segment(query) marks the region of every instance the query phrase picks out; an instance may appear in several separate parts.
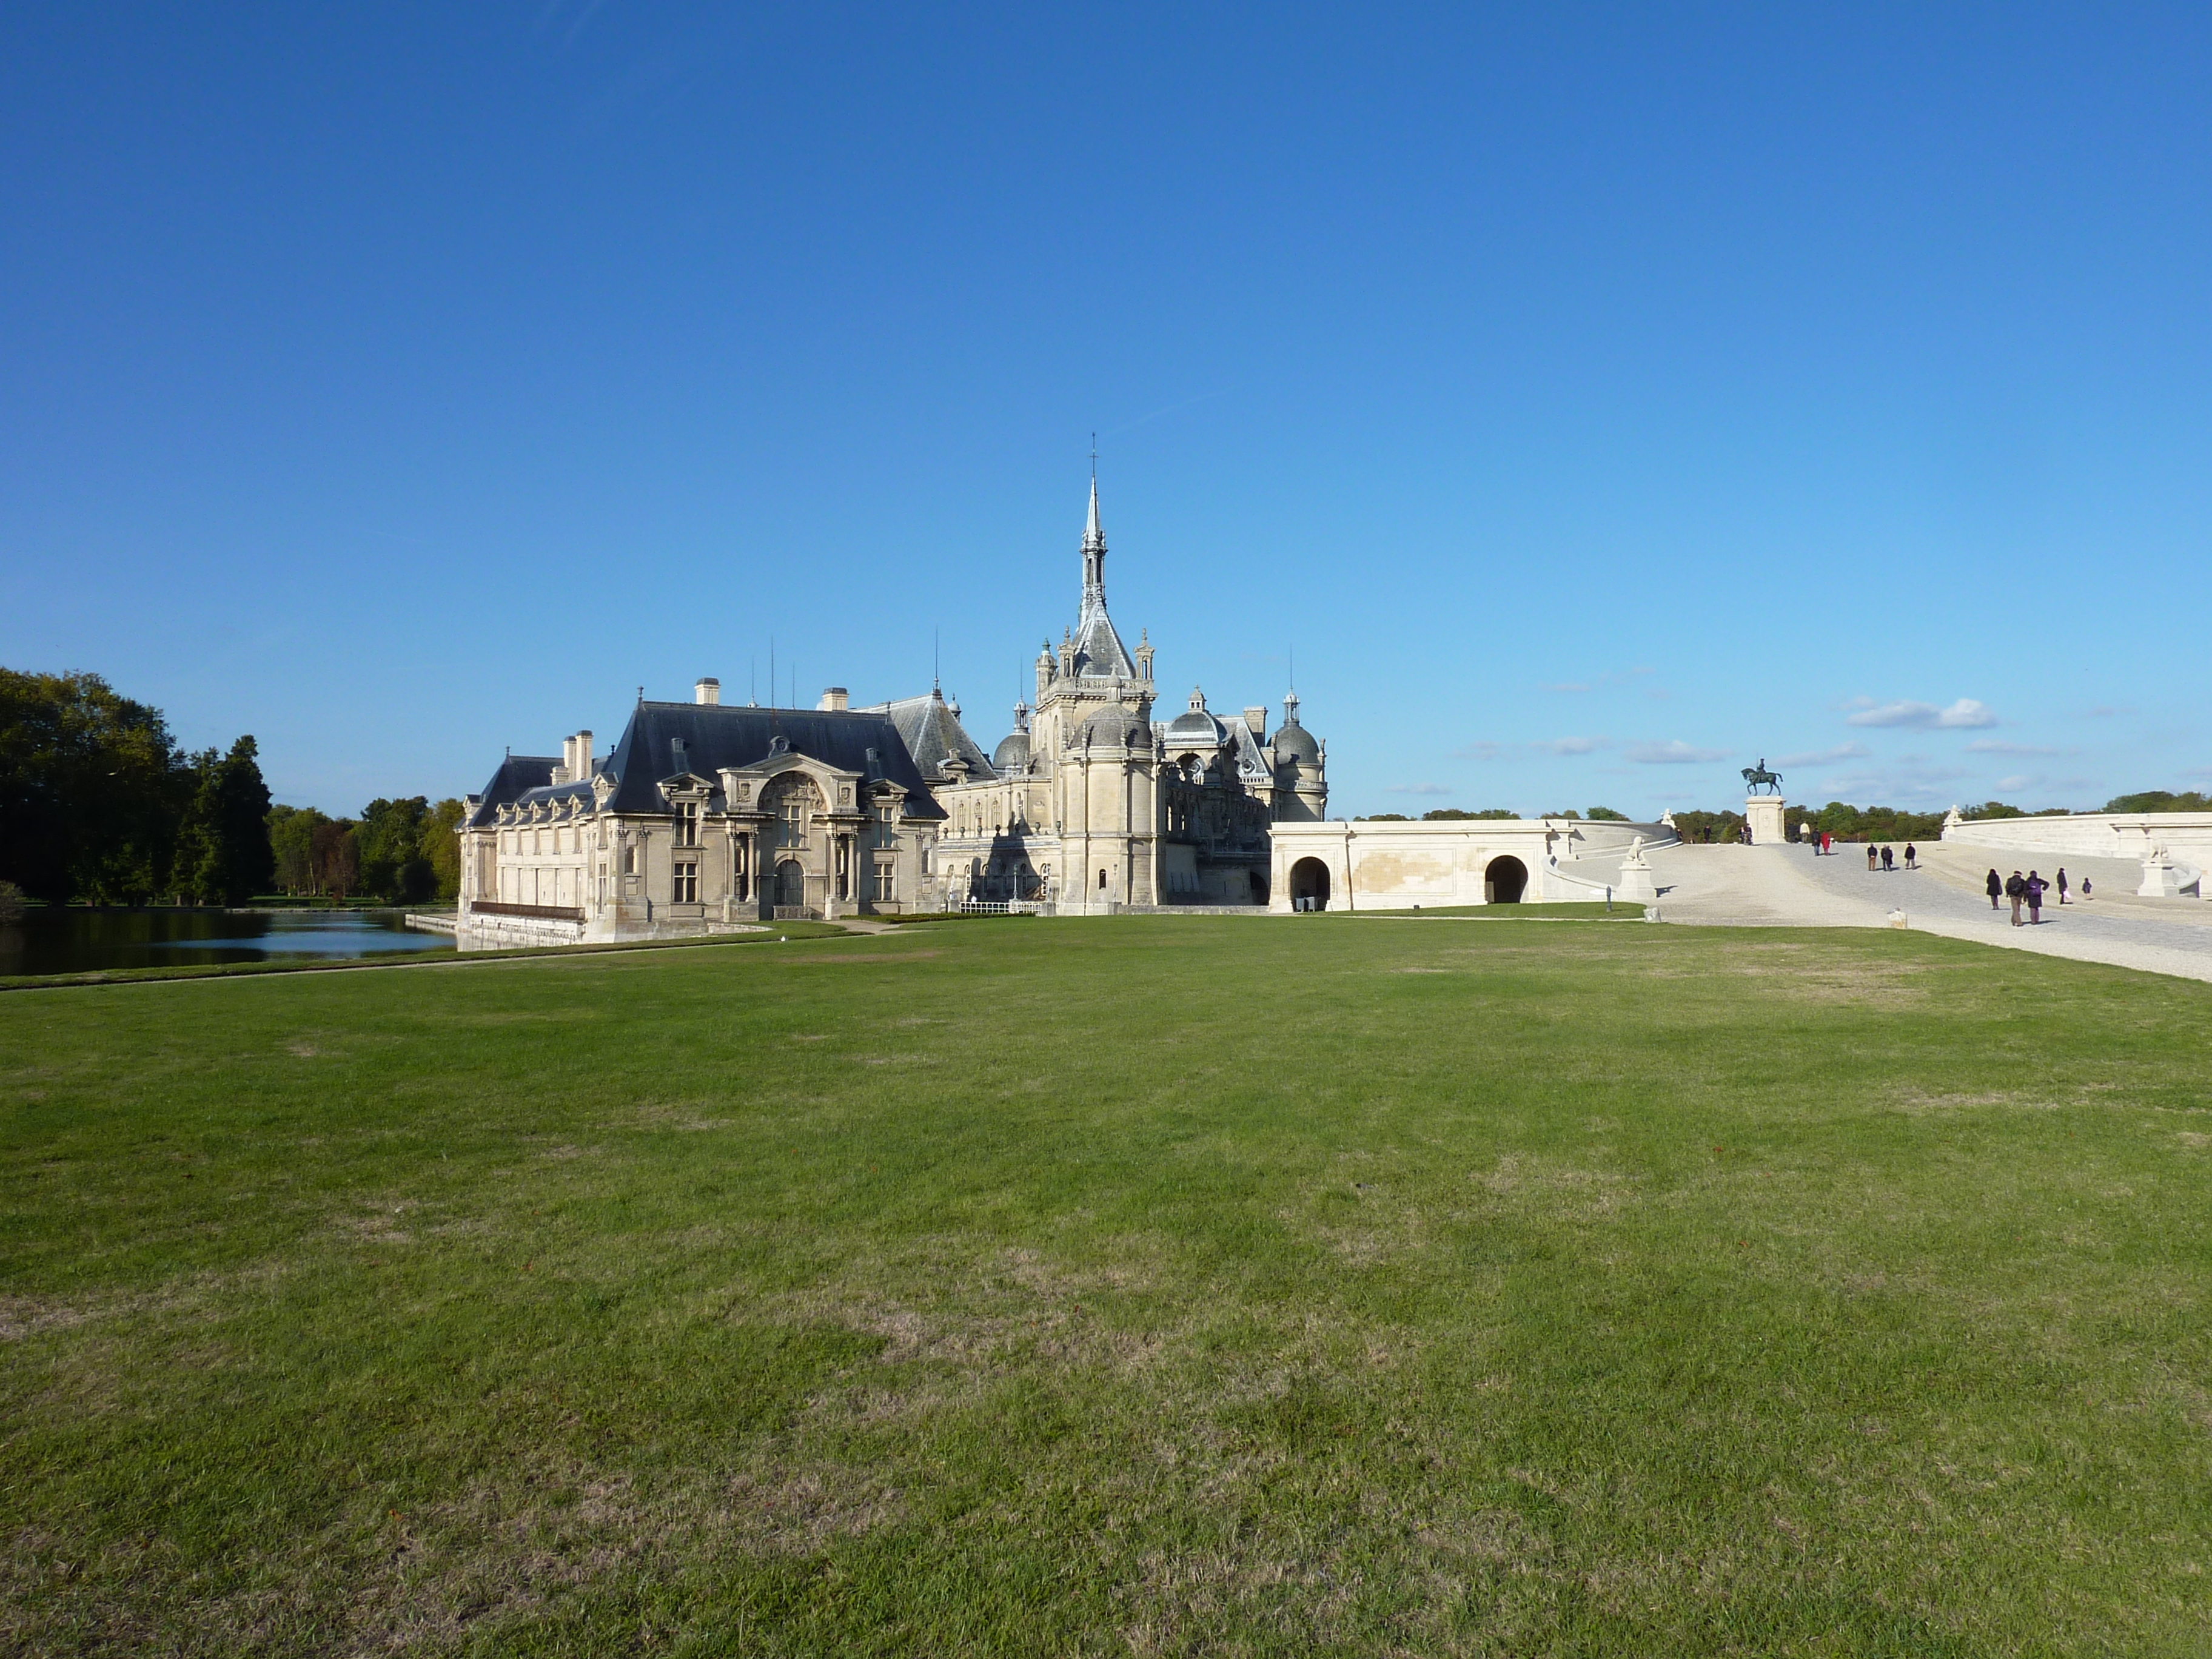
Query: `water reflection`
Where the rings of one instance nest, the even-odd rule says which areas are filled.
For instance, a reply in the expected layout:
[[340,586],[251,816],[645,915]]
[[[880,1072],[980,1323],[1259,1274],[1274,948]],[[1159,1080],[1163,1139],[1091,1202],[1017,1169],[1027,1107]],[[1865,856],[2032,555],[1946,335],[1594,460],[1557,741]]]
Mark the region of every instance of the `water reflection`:
[[66,909],[32,910],[18,923],[0,927],[0,975],[70,973],[122,969],[264,961],[307,957],[333,958],[454,950],[453,935],[409,930],[401,912],[276,911],[250,913],[179,909],[102,910]]

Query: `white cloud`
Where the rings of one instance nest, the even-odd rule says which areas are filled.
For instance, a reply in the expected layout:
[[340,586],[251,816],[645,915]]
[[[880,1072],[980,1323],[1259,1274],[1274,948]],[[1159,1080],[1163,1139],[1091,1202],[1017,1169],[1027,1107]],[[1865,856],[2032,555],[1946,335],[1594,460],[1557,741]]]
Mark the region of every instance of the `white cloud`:
[[1452,758],[1486,761],[1496,759],[1500,751],[1501,745],[1495,742],[1487,740],[1478,740],[1452,752]]
[[2031,787],[2039,781],[2037,776],[2030,775],[2014,775],[1998,780],[1996,787],[2001,791],[2008,792],[2019,790]]
[[1905,756],[1887,765],[1830,777],[1823,787],[1835,799],[1854,800],[1862,805],[1938,803],[1952,796],[1954,781],[1967,775],[1966,768],[1929,765],[1922,756]]
[[1455,793],[1449,787],[1432,782],[1419,782],[1393,785],[1387,787],[1387,793],[1422,796],[1446,796]]
[[1556,755],[1566,756],[1588,754],[1609,745],[1610,739],[1603,737],[1566,737],[1534,743],[1530,747]]
[[1996,716],[1982,703],[1971,698],[1962,698],[1943,709],[1925,702],[1899,701],[1873,706],[1867,699],[1856,699],[1860,710],[1847,716],[1847,724],[1860,727],[1954,728],[1981,728],[1997,725]]
[[1677,739],[1664,744],[1644,743],[1631,745],[1625,752],[1626,758],[1641,764],[1668,764],[1707,763],[1729,758],[1730,750],[1695,748]]
[[2060,755],[2063,751],[2055,747],[2023,744],[1984,738],[1972,741],[1965,745],[1966,752],[2015,757],[2049,757]]
[[1826,750],[1785,754],[1776,758],[1772,763],[1777,768],[1824,766],[1844,760],[1868,757],[1870,752],[1863,744],[1856,741],[1850,741]]

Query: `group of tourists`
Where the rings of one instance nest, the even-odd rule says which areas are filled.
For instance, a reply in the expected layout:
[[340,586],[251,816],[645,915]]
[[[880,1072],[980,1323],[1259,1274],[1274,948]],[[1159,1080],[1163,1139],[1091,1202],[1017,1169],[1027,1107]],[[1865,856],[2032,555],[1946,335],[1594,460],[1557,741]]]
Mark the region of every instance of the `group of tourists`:
[[[2046,883],[2035,870],[2030,870],[2025,877],[2016,869],[2008,878],[2001,879],[1995,867],[1989,870],[1984,885],[1994,911],[2000,908],[2000,899],[2010,899],[2013,926],[2039,925],[2044,895],[2055,887],[2060,905],[2068,903],[2069,890],[2067,873],[2062,866],[2057,872],[2054,881]],[[2092,882],[2085,877],[2081,884],[2081,897],[2086,901],[2091,897]],[[2027,912],[2027,921],[2023,923],[2023,906]]]
[[[1828,832],[1818,831],[1808,822],[1801,824],[1800,842],[1812,845],[1815,856],[1833,856],[1835,838]],[[1898,866],[1897,855],[1890,846],[1869,843],[1866,849],[1867,866],[1869,871],[1893,872]],[[1903,867],[1908,870],[1917,870],[1917,848],[1914,843],[1909,842],[1904,847],[1902,857]]]

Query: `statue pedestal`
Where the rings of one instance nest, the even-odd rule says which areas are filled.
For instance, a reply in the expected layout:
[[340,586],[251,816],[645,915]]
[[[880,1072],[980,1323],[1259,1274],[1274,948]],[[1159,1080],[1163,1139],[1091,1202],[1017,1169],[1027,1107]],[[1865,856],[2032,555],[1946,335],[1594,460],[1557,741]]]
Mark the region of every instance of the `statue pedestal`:
[[1780,845],[1787,842],[1786,818],[1786,804],[1781,797],[1774,795],[1754,795],[1747,798],[1745,814],[1753,845]]
[[2178,876],[2165,849],[2156,847],[2144,860],[2142,882],[2137,890],[2137,896],[2158,897],[2179,896],[2180,885]]
[[1632,842],[1630,851],[1620,866],[1619,881],[1614,889],[1613,896],[1625,901],[1647,902],[1656,902],[1658,895],[1654,872],[1644,855],[1640,836]]

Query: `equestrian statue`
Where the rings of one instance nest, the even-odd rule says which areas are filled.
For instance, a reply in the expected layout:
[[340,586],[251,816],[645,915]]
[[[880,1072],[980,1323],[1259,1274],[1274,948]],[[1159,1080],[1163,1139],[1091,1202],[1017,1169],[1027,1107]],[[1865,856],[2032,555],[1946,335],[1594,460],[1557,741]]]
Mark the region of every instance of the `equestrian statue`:
[[1741,769],[1741,775],[1747,783],[1748,793],[1757,794],[1763,786],[1775,794],[1779,795],[1782,779],[1779,774],[1767,769],[1765,761],[1762,756],[1755,768]]

